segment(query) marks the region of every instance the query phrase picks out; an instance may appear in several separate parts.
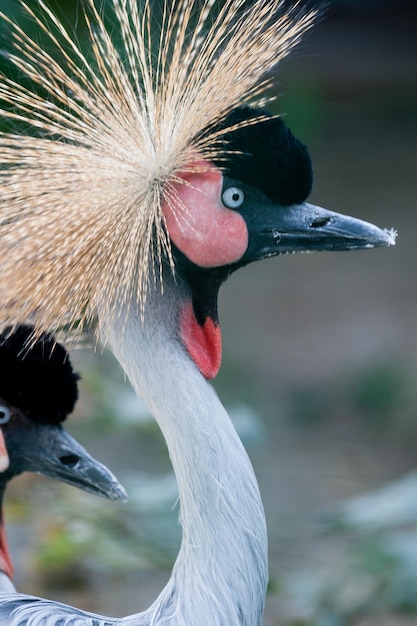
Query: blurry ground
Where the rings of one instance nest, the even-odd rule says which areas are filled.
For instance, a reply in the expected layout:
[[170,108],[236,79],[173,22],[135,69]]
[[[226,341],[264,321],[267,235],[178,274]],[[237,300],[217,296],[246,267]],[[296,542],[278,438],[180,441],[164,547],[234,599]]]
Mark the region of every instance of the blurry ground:
[[[216,383],[222,399],[235,415],[259,479],[269,526],[271,584],[265,620],[266,626],[410,626],[417,623],[417,562],[412,557],[417,545],[417,514],[395,530],[411,539],[401,558],[391,550],[392,538],[386,531],[346,529],[322,521],[344,501],[382,485],[417,467],[417,291],[415,287],[417,262],[417,65],[416,12],[372,18],[335,15],[324,21],[282,74],[282,90],[287,94],[280,108],[289,112],[289,122],[309,145],[315,168],[316,182],[311,201],[331,209],[356,215],[400,232],[396,248],[362,252],[292,256],[266,261],[235,275],[222,290],[220,308],[224,345],[223,367]],[[125,481],[133,502],[122,506],[98,502],[41,479],[19,479],[10,491],[8,514],[12,554],[16,556],[16,583],[21,591],[47,595],[108,615],[123,615],[146,608],[164,585],[179,542],[175,504],[176,492],[164,446],[156,427],[145,417],[138,423],[134,400],[119,371],[107,354],[104,359],[79,352],[74,357],[83,376],[82,401],[72,430]],[[118,412],[124,416],[123,424],[113,417]]]

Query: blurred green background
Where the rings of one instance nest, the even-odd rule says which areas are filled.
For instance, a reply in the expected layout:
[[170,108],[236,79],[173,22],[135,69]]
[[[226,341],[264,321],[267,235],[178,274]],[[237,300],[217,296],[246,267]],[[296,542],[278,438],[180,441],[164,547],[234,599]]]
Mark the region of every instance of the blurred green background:
[[[249,451],[260,483],[269,527],[271,580],[265,626],[409,626],[417,624],[417,480],[412,472],[417,465],[417,243],[417,5],[416,0],[332,1],[322,21],[280,70],[279,97],[274,109],[285,114],[291,127],[309,146],[315,170],[314,203],[399,230],[397,247],[364,252],[289,256],[262,262],[233,276],[220,293],[220,311],[224,345],[223,366],[215,384]],[[130,501],[125,506],[107,503],[38,477],[22,477],[11,486],[7,500],[8,530],[19,590],[59,599],[102,614],[123,615],[147,608],[167,580],[179,543],[175,482],[161,435],[145,408],[139,405],[111,354],[79,350],[72,356],[82,376],[81,396],[76,415],[68,425],[74,434],[117,474],[129,491]],[[69,24],[78,24],[78,38],[84,37],[79,3],[74,0],[48,2],[66,15]],[[2,11],[21,20],[16,0],[1,0]],[[7,28],[2,24],[0,34],[7,44]],[[398,478],[399,482],[387,491],[385,484]]]

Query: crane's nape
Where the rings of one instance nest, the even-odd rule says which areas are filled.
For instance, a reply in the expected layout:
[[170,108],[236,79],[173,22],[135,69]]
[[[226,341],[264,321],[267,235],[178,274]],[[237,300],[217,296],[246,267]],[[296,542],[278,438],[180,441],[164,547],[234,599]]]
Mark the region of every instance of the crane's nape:
[[85,25],[90,37],[90,51],[85,53],[43,1],[38,0],[39,12],[26,8],[58,51],[59,62],[18,27],[9,23],[16,50],[7,54],[21,76],[31,79],[29,88],[5,76],[0,86],[3,118],[24,126],[22,132],[0,133],[0,242],[3,249],[0,323],[34,322],[39,330],[65,326],[81,328],[96,319],[99,337],[110,346],[140,397],[149,405],[165,437],[178,483],[183,540],[170,580],[149,609],[123,619],[100,617],[64,605],[24,596],[1,596],[0,619],[12,626],[159,626],[257,626],[261,625],[268,577],[266,524],[258,486],[248,457],[218,397],[206,379],[215,376],[221,363],[221,338],[217,312],[218,287],[234,271],[253,261],[290,252],[322,250],[353,250],[394,244],[396,233],[308,204],[313,172],[308,151],[280,119],[262,107],[271,94],[276,68],[314,22],[317,13],[295,0],[161,0],[161,14],[151,0],[112,0],[113,15],[109,29],[96,0],[85,0]]

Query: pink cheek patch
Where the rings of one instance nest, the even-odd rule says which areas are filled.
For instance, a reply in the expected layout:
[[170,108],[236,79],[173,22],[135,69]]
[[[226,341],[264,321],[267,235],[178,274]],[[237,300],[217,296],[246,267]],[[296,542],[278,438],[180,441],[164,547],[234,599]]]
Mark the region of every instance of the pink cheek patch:
[[210,268],[229,264],[238,261],[246,251],[248,244],[248,235],[245,219],[238,213],[223,206],[221,200],[223,177],[219,170],[204,160],[193,164],[195,167],[201,166],[201,172],[187,172],[178,174],[182,181],[171,183],[169,194],[171,201],[163,200],[162,208],[170,238],[180,251],[192,262],[201,267]]
[[184,306],[181,312],[180,327],[181,339],[189,355],[202,374],[207,379],[213,379],[217,374],[220,368],[222,355],[222,347],[220,326],[214,322],[211,318],[207,318],[202,326],[198,322],[195,316],[191,301],[187,301]]

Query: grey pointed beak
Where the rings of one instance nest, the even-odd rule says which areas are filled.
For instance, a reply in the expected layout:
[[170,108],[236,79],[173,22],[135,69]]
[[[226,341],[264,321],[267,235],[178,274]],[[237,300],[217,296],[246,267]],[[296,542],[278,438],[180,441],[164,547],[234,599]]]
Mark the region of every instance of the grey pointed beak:
[[331,250],[337,251],[365,249],[386,246],[395,245],[396,234],[394,230],[381,229],[371,223],[345,215],[333,212],[308,203],[286,207],[280,207],[266,215],[263,211],[262,222],[253,239],[254,247],[252,253],[258,259],[291,252]]
[[[19,453],[22,460],[22,471],[30,471],[51,477],[97,495],[113,500],[127,501],[127,493],[113,474],[101,463],[97,461],[61,426],[56,426],[45,424],[37,424],[35,428],[31,430],[30,437],[19,438]],[[13,449],[16,450],[16,443]]]

